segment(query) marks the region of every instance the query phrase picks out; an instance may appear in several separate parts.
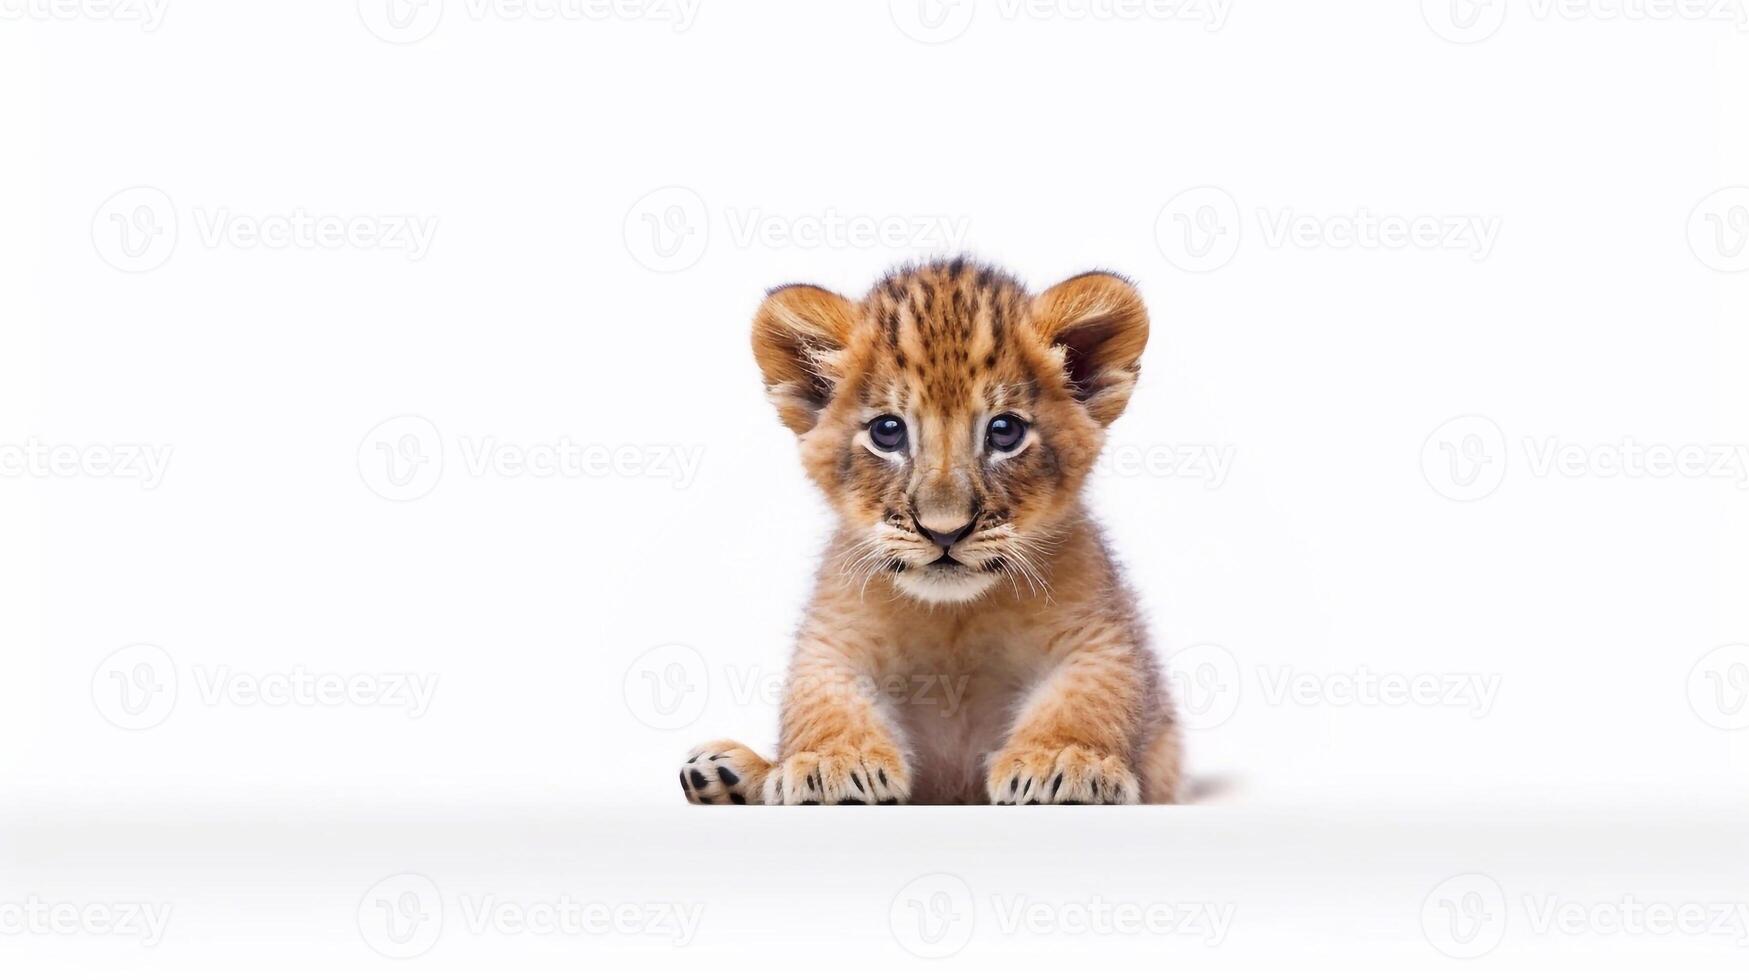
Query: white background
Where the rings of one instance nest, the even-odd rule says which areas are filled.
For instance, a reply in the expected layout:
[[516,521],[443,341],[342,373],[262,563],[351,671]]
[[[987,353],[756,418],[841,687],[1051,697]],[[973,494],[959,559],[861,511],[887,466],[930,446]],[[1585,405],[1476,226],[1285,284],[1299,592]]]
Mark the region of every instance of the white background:
[[[609,8],[429,0],[426,4],[0,1],[0,745],[0,955],[44,976],[121,969],[164,975],[585,972],[715,973],[1341,970],[1743,973],[1749,931],[1646,935],[1592,912],[1630,899],[1673,907],[1749,902],[1749,463],[1749,36],[1738,7],[1509,2],[1125,4],[632,2]],[[1139,810],[728,811],[685,807],[673,781],[686,748],[714,736],[771,745],[777,682],[828,519],[761,393],[745,334],[763,288],[799,279],[857,294],[893,263],[964,248],[1041,287],[1093,266],[1133,276],[1154,313],[1143,379],[1092,492],[1188,705],[1197,807]],[[504,901],[698,906],[699,928],[680,944],[640,925],[536,938],[468,921],[485,895]],[[1187,926],[1119,936],[1003,920],[1017,899],[1069,917],[1100,902],[1230,908],[1233,927],[1212,945]],[[99,927],[38,928],[17,916],[32,899],[81,908],[169,902],[171,921],[155,946]],[[379,897],[442,910],[441,932],[384,939]],[[252,699],[289,676],[360,685],[330,704]],[[537,475],[514,467],[568,445],[586,469]],[[1440,899],[1504,930],[1467,939]],[[1576,930],[1538,926],[1549,901],[1582,910]],[[968,932],[918,936],[919,907]],[[137,451],[168,464],[148,474],[115,462]],[[411,677],[431,696],[410,706],[394,687]]]

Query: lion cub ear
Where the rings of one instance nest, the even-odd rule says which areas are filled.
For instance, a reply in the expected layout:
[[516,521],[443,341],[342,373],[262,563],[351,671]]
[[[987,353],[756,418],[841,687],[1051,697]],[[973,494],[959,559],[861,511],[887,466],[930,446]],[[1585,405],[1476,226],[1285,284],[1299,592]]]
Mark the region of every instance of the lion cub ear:
[[769,396],[784,424],[800,435],[811,430],[843,377],[843,356],[856,316],[855,304],[838,294],[810,285],[789,285],[770,291],[753,318],[752,344]]
[[1073,277],[1048,289],[1034,301],[1034,320],[1044,339],[1061,357],[1065,375],[1077,398],[1101,425],[1110,425],[1125,409],[1138,377],[1139,361],[1149,334],[1148,315],[1138,292],[1128,280],[1110,273],[1094,272]]

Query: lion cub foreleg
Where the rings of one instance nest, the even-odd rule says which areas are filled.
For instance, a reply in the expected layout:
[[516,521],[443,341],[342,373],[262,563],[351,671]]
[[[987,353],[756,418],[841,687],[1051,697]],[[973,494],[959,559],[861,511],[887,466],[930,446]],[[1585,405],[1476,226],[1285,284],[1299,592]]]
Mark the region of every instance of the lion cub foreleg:
[[996,804],[1131,804],[1140,802],[1140,784],[1130,762],[1136,751],[1143,710],[1146,679],[1133,649],[1122,643],[1086,646],[1071,654],[1028,695],[1002,748],[991,758],[987,782],[988,797]]
[[878,687],[855,647],[841,638],[832,640],[811,628],[801,635],[784,694],[780,759],[765,780],[762,795],[766,804],[802,805],[825,804],[891,804],[907,802],[910,792],[910,774],[894,725],[884,716]]

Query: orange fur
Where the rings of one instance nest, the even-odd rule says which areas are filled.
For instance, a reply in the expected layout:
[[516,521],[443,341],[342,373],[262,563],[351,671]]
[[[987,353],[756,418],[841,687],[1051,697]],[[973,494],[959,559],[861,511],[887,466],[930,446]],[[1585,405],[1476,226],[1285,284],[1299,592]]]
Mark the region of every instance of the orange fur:
[[[1129,282],[1104,272],[1073,277],[1035,297],[1006,275],[960,258],[898,270],[857,302],[811,285],[774,289],[754,316],[753,349],[780,419],[797,433],[804,465],[840,518],[798,637],[781,714],[781,742],[775,764],[733,741],[695,748],[680,776],[693,802],[836,803],[1172,803],[1181,781],[1180,741],[1171,705],[1132,602],[1079,495],[1109,425],[1128,404],[1149,330],[1145,308]],[[872,440],[871,422],[888,416],[903,423],[903,450],[886,450]],[[1023,423],[1024,442],[1001,451],[989,425],[998,416]]]

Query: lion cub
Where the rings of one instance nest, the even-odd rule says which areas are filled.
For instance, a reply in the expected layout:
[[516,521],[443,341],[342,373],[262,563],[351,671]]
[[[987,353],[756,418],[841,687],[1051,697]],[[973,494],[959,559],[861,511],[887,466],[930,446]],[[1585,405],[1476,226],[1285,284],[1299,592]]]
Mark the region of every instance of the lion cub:
[[697,747],[680,772],[686,797],[696,803],[839,804],[936,803],[1061,804],[1173,802],[1180,782],[1180,743],[1173,710],[1135,608],[1079,496],[1109,426],[1131,397],[1149,328],[1144,304],[1130,282],[1105,272],[1077,275],[1035,296],[1005,274],[961,258],[900,269],[856,301],[814,286],[791,285],[769,292],[753,321],[753,349],[778,416],[797,434],[804,466],[837,511],[839,523],[796,642],[781,714],[781,743],[775,764],[732,740]]

